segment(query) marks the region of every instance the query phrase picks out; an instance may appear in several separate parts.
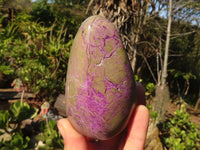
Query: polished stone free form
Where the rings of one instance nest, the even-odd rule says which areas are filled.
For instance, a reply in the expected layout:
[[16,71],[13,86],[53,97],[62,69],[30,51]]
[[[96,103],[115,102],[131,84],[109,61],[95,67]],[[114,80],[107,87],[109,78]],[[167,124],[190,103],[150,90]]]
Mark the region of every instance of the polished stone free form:
[[67,112],[68,117],[71,123],[76,130],[87,137],[102,140],[108,139],[120,133],[126,126],[135,105],[135,85],[134,78],[130,63],[127,56],[116,28],[113,24],[106,19],[100,16],[91,16],[83,22],[76,35],[71,50],[68,66],[66,88]]

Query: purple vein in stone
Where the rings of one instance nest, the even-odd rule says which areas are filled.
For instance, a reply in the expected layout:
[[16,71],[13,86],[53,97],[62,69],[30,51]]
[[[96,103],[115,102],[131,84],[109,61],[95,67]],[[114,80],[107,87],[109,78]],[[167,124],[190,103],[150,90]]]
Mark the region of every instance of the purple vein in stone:
[[[129,90],[122,94],[123,89],[127,88],[124,82],[129,80],[125,78],[123,83],[117,84],[112,82],[107,79],[105,75],[104,76],[105,87],[106,87],[105,93],[102,93],[94,88],[94,84],[93,82],[95,74],[90,72],[89,70],[91,63],[91,59],[95,59],[95,50],[100,50],[102,55],[101,61],[97,66],[103,64],[104,59],[111,58],[118,48],[123,47],[116,29],[111,35],[106,32],[108,30],[106,26],[101,27],[101,23],[102,19],[94,19],[90,26],[88,27],[92,28],[94,24],[95,26],[98,25],[97,29],[95,31],[95,35],[98,35],[98,37],[94,36],[90,31],[86,37],[83,32],[82,36],[84,44],[87,46],[86,51],[88,58],[87,57],[88,64],[86,74],[86,79],[82,86],[79,88],[78,93],[76,101],[76,108],[78,111],[78,113],[73,115],[78,118],[77,122],[79,126],[91,131],[94,136],[99,132],[106,133],[105,123],[109,121],[109,118],[105,119],[106,112],[110,111],[111,115],[110,118],[115,117],[118,112],[119,108],[125,99],[126,100],[128,98],[127,95],[130,95]],[[104,49],[107,40],[110,40],[116,42],[112,51],[109,53]],[[114,98],[110,102],[106,99],[105,94],[110,92]],[[126,112],[130,110],[124,108],[122,115],[127,113]],[[82,27],[82,31],[86,31],[84,24],[86,23],[85,21]],[[120,92],[113,92],[112,89],[116,89]],[[109,110],[109,108],[112,104],[112,110]],[[102,131],[103,128],[105,131]],[[125,77],[129,78],[129,76]]]

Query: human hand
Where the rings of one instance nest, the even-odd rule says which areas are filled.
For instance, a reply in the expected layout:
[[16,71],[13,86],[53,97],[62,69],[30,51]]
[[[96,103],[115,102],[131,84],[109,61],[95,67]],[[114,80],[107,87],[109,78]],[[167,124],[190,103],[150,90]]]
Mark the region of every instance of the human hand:
[[96,141],[87,138],[82,135],[74,129],[68,119],[62,119],[58,121],[58,127],[64,140],[64,150],[143,150],[144,148],[145,141],[148,127],[149,117],[149,113],[148,109],[144,106],[146,104],[145,99],[145,91],[141,84],[137,83],[136,85],[137,97],[137,105],[133,114],[126,129],[120,134],[109,140],[94,142]]

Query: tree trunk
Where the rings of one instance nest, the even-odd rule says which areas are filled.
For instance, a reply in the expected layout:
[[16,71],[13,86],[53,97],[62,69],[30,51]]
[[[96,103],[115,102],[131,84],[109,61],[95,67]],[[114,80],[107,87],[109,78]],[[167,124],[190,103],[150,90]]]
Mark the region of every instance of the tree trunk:
[[156,111],[159,115],[156,119],[156,124],[160,123],[160,122],[164,121],[165,117],[165,114],[167,106],[168,100],[170,99],[169,94],[169,90],[167,85],[160,85],[162,86],[157,86],[156,89],[156,93],[155,91],[156,96],[154,98],[152,103],[152,107],[153,111]]
[[12,8],[8,8],[8,18],[9,18],[11,22],[13,22],[14,14],[14,9]]
[[200,95],[196,103],[194,111],[196,112],[198,110],[200,103]]
[[164,63],[161,79],[161,84],[164,85],[166,84],[167,72],[168,59],[169,49],[170,38],[171,30],[171,25],[172,9],[172,0],[169,0],[169,11],[168,20],[167,35],[166,39],[165,52],[164,59]]
[[[133,49],[132,47],[129,48],[132,48],[133,56],[132,54],[131,66],[134,73],[135,73],[136,65],[137,56],[136,58],[137,50],[136,45],[137,44],[133,45]],[[136,35],[136,39],[135,39],[134,43],[137,43],[139,39],[139,35]]]
[[200,103],[200,88],[199,90],[199,97],[195,105],[194,111],[196,112],[198,110]]
[[171,25],[172,7],[172,0],[169,0],[169,6],[168,23],[166,39],[165,51],[164,58],[164,62],[162,70],[161,79],[161,84],[156,87],[156,94],[152,104],[153,111],[156,111],[159,115],[160,116],[156,118],[155,124],[157,124],[163,121],[164,119],[167,106],[168,101],[170,97],[169,96],[169,90],[166,82],[167,74],[168,57],[169,51],[170,36],[171,30]]

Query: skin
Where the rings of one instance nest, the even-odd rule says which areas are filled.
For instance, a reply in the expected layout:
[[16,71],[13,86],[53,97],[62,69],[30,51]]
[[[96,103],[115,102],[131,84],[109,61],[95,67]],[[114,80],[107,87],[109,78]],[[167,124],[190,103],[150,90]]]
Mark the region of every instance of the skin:
[[145,91],[142,85],[138,83],[136,84],[137,98],[137,105],[135,110],[132,116],[126,129],[120,134],[109,140],[96,142],[93,140],[83,136],[74,129],[68,119],[62,119],[58,121],[57,125],[60,132],[64,140],[64,150],[117,150],[143,150],[144,148],[145,141],[148,127],[149,119],[149,112],[147,108],[145,107],[146,103],[145,98]]

